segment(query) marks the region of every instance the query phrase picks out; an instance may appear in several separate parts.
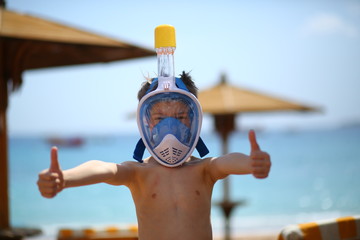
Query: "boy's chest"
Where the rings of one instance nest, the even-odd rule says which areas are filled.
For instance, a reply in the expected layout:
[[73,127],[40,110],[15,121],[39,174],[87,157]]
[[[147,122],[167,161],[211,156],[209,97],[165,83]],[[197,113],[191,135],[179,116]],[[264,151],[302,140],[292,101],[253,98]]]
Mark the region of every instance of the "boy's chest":
[[191,168],[187,168],[185,169],[163,169],[149,173],[145,178],[143,182],[145,184],[145,188],[152,190],[156,189],[159,190],[166,190],[170,192],[177,192],[175,191],[185,192],[188,190],[196,188],[202,188],[206,186],[206,182],[203,174],[195,169]]
[[174,203],[187,201],[203,201],[211,198],[211,194],[213,185],[199,168],[191,167],[185,167],[182,169],[171,169],[164,167],[163,167],[147,172],[140,177],[139,189],[137,193],[138,197],[151,201],[170,202]]

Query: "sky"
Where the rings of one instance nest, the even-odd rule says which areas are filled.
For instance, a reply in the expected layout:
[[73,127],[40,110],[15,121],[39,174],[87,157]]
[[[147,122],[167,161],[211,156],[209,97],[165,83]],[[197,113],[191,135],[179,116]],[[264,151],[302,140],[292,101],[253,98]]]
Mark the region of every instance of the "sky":
[[[244,113],[237,117],[237,128],[280,129],[291,130],[313,128],[329,128],[360,122],[360,0],[287,0],[252,0],[195,1],[185,0],[180,1],[80,0],[7,0],[7,9],[57,22],[72,27],[153,49],[155,27],[162,24],[172,24],[176,30],[177,47],[175,53],[175,72],[189,71],[200,91],[210,88],[219,82],[221,74],[225,73],[230,84],[320,108],[322,112],[312,113]],[[136,119],[128,117],[137,110],[137,93],[145,76],[155,77],[157,71],[156,57],[106,63],[26,71],[23,75],[23,86],[10,95],[8,111],[8,135],[66,135],[89,134],[119,134],[137,131]],[[203,131],[212,131],[212,116],[204,115]]]

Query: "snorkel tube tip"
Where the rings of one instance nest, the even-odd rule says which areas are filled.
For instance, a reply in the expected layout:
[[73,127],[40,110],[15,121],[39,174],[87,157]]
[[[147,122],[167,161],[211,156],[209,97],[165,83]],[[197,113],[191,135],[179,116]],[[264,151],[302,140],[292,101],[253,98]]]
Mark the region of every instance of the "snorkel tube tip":
[[175,29],[174,27],[170,25],[164,24],[165,25],[160,25],[155,28],[155,48],[168,47],[176,47],[176,40],[175,33]]

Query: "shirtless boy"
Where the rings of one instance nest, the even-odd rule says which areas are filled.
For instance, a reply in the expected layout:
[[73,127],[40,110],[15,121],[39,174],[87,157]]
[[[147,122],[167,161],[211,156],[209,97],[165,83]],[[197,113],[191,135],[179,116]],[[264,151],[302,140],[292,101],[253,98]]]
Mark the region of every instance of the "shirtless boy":
[[[212,240],[212,231],[210,217],[212,191],[215,183],[231,174],[241,175],[246,174],[251,174],[256,178],[262,179],[267,177],[271,167],[270,156],[265,152],[261,151],[256,139],[255,132],[251,130],[249,134],[249,141],[251,148],[250,155],[239,153],[231,153],[218,157],[210,157],[202,159],[191,156],[179,166],[175,167],[164,166],[152,156],[146,159],[141,163],[133,161],[128,161],[120,163],[112,163],[95,160],[89,161],[72,169],[62,170],[58,160],[56,147],[51,148],[51,161],[50,168],[39,173],[38,186],[43,197],[52,198],[66,188],[81,186],[99,183],[105,183],[118,186],[123,185],[130,189],[136,208],[139,230],[139,239],[144,240],[185,240]],[[186,115],[179,114],[178,110],[181,106],[177,107],[172,103],[173,107],[165,111],[157,111],[157,115],[163,114],[148,121],[153,123],[153,127],[164,118],[170,117],[179,119],[185,125],[190,125]],[[181,78],[190,91],[196,96],[196,90],[191,79],[187,74],[183,73]],[[137,96],[141,99],[150,86],[145,84]],[[167,102],[162,102],[163,106],[159,105],[152,106],[152,111],[164,108]]]

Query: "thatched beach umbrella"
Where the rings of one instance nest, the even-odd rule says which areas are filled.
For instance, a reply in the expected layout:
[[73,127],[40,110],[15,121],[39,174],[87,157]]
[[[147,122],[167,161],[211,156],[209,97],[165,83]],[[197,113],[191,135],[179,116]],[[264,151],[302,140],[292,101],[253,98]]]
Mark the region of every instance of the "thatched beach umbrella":
[[[224,154],[228,153],[228,138],[231,133],[236,130],[235,122],[235,118],[237,114],[249,112],[263,112],[286,111],[300,111],[305,112],[312,111],[316,111],[316,109],[312,107],[289,101],[280,98],[257,92],[244,89],[228,84],[225,76],[223,73],[219,84],[209,89],[199,92],[199,99],[204,113],[210,113],[214,118],[214,125],[215,129],[222,139],[222,153]],[[230,239],[230,219],[232,211],[237,206],[244,204],[244,200],[236,201],[232,201],[230,198],[229,185],[229,179],[225,178],[223,181],[223,200],[217,204],[220,206],[223,211],[225,218],[225,238],[226,240]]]
[[0,99],[0,229],[10,229],[9,210],[8,187],[7,131],[6,112],[8,104],[8,98],[9,92],[16,90],[22,85],[22,73],[26,70],[91,63],[99,63],[130,59],[149,56],[156,56],[155,52],[135,45],[106,37],[73,28],[43,19],[6,10],[4,1],[0,1]]

